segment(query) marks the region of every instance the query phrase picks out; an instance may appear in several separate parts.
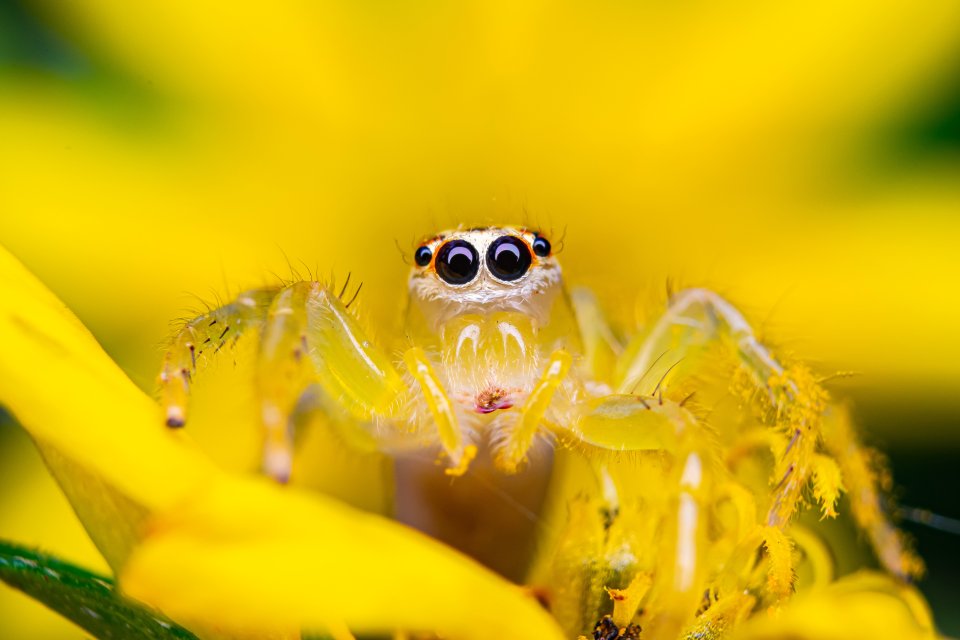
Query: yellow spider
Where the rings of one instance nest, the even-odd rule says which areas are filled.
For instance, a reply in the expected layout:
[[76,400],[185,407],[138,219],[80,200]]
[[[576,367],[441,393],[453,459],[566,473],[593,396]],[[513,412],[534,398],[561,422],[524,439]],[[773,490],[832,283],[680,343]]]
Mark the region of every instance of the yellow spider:
[[[230,303],[191,320],[177,332],[165,356],[160,378],[162,403],[168,427],[184,426],[192,377],[207,359],[243,332],[259,335],[254,383],[264,435],[263,471],[282,483],[290,478],[294,428],[302,414],[317,414],[394,457],[394,517],[455,546],[516,581],[537,585],[546,605],[569,633],[635,633],[639,622],[645,638],[671,638],[698,633],[719,637],[757,607],[778,608],[792,593],[797,559],[802,555],[822,580],[831,569],[817,537],[790,522],[804,500],[819,502],[824,516],[833,516],[841,490],[849,492],[852,512],[886,570],[903,579],[920,569],[883,512],[875,464],[858,442],[844,410],[834,405],[807,367],[778,363],[734,306],[710,290],[690,289],[673,294],[661,316],[625,340],[607,321],[589,290],[567,290],[548,237],[525,228],[504,226],[452,230],[424,241],[415,251],[403,334],[395,361],[365,336],[341,292],[313,281],[247,291]],[[579,484],[562,481],[575,468],[588,470]],[[540,526],[552,508],[554,526]],[[547,496],[566,495],[557,508]]]

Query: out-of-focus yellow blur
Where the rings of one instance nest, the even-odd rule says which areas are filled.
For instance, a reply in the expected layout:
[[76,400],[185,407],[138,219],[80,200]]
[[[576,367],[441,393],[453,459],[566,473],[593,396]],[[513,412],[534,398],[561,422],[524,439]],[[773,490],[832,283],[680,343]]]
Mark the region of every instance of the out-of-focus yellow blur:
[[[72,307],[138,384],[150,390],[169,321],[206,302],[297,269],[362,279],[364,312],[381,337],[396,329],[406,270],[394,242],[409,251],[418,236],[463,222],[517,221],[565,235],[562,259],[569,280],[597,287],[619,318],[643,317],[642,303],[656,298],[667,282],[715,287],[745,309],[775,346],[820,365],[823,371],[857,370],[863,375],[836,388],[877,406],[908,405],[908,411],[959,412],[960,306],[955,284],[960,276],[960,142],[954,129],[960,108],[960,5],[953,0],[830,3],[430,2],[119,3],[8,1],[0,7],[0,240]],[[0,536],[43,546],[89,564],[92,551],[61,499],[30,499],[33,490],[51,494],[51,483],[32,462],[0,491]],[[0,618],[56,638],[63,628],[0,589]],[[888,444],[960,446],[960,432],[936,427],[885,432]],[[34,454],[11,435],[0,452],[4,473]]]

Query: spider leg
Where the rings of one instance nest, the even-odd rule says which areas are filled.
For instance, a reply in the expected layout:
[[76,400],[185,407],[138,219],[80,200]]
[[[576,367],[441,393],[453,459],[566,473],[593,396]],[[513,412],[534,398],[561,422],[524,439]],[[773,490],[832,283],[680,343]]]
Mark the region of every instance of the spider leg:
[[703,595],[707,575],[708,533],[710,507],[717,480],[715,455],[709,448],[711,440],[694,416],[679,403],[652,397],[612,395],[586,402],[578,419],[567,435],[569,441],[596,448],[603,452],[663,451],[672,461],[666,479],[667,496],[660,496],[664,507],[661,513],[662,546],[653,569],[657,616],[644,626],[644,638],[674,638],[692,621]]
[[463,435],[451,400],[424,351],[417,346],[405,352],[404,361],[409,372],[420,387],[425,401],[437,428],[441,445],[453,464],[444,471],[450,476],[459,476],[465,473],[471,461],[476,455],[478,448],[474,445],[464,446]]
[[623,348],[600,307],[599,302],[593,292],[588,289],[578,287],[570,291],[570,302],[574,312],[583,347],[582,365],[591,375],[592,380],[608,383],[611,377],[617,356],[622,352]]
[[[779,606],[793,591],[792,543],[779,527],[761,525],[751,493],[726,472],[715,437],[681,402],[651,396],[613,395],[586,401],[580,408],[579,417],[562,437],[568,443],[598,450],[601,465],[613,471],[619,458],[643,452],[663,454],[669,461],[662,477],[652,482],[644,497],[644,519],[659,518],[659,552],[636,567],[638,572],[649,570],[653,581],[648,609],[659,613],[643,624],[646,638],[675,638],[694,621],[709,586],[717,597],[739,598],[752,590],[772,606]],[[734,522],[725,524],[716,517],[716,505],[725,501],[732,505],[737,516]],[[754,571],[760,549],[765,559],[766,575],[758,582]],[[733,553],[715,555],[716,546],[732,549]],[[657,545],[655,540],[640,538],[638,545]]]
[[263,465],[266,473],[282,483],[289,479],[293,445],[293,417],[300,399],[315,384],[323,397],[333,401],[323,403],[324,408],[333,403],[355,421],[367,421],[386,416],[406,386],[386,356],[365,337],[356,320],[336,294],[320,283],[303,281],[289,285],[277,294],[270,306],[260,340],[256,378],[256,386],[265,438]]
[[259,345],[255,378],[255,385],[261,412],[261,423],[264,433],[263,458],[263,470],[277,481],[285,482],[289,479],[293,450],[293,432],[291,418],[299,397],[310,383],[312,368],[306,359],[308,349],[306,338],[307,317],[306,300],[313,283],[302,282],[288,286],[277,295],[270,306]]
[[533,444],[535,436],[557,389],[568,374],[572,361],[571,355],[561,349],[553,353],[548,361],[541,377],[520,410],[520,414],[513,428],[509,430],[507,439],[497,451],[496,460],[497,467],[508,473],[515,473],[520,465],[526,458],[528,452]]
[[629,345],[618,365],[616,388],[623,393],[662,393],[666,382],[695,372],[700,350],[712,344],[721,344],[738,364],[744,376],[737,377],[741,399],[759,406],[764,422],[778,433],[771,441],[777,461],[773,474],[774,489],[766,517],[766,526],[783,529],[801,502],[803,489],[813,480],[814,497],[822,501],[824,516],[834,516],[833,505],[841,488],[840,476],[851,497],[855,519],[867,534],[882,563],[894,574],[903,577],[919,573],[921,565],[917,558],[904,550],[901,537],[883,512],[876,477],[842,409],[831,405],[828,396],[810,370],[802,366],[783,367],[757,339],[743,316],[728,302],[715,293],[704,289],[692,289],[677,293],[666,311],[645,336]]
[[239,295],[235,301],[205,313],[189,321],[179,329],[173,337],[164,355],[163,363],[159,376],[160,400],[167,426],[175,428],[184,426],[187,418],[190,388],[193,377],[227,344],[252,328],[257,329],[262,325],[269,305],[277,290],[268,288],[248,291]]
[[731,304],[712,291],[701,289],[689,289],[676,294],[665,312],[645,336],[630,345],[619,363],[617,390],[622,393],[663,393],[663,387],[673,379],[697,372],[698,356],[709,346],[720,343],[733,358],[746,379],[739,391],[743,399],[751,403],[758,400],[765,421],[784,434],[788,443],[777,452],[778,461],[775,470],[773,499],[768,511],[767,525],[781,527],[787,523],[797,507],[803,490],[811,476],[816,448],[820,439],[822,419],[828,403],[828,397],[809,371],[800,365],[785,369],[757,339],[748,323]]
[[922,560],[907,548],[901,532],[892,524],[884,508],[880,485],[885,484],[884,471],[877,468],[879,464],[872,452],[860,444],[848,412],[844,407],[837,407],[829,415],[824,426],[824,446],[838,463],[844,487],[848,494],[854,519],[867,536],[880,562],[893,574],[903,579],[919,576],[925,570]]
[[666,311],[656,322],[648,333],[629,345],[618,363],[616,389],[618,393],[644,393],[651,394],[665,374],[686,358],[696,355],[697,350],[716,341],[724,341],[760,386],[766,385],[770,377],[783,374],[783,368],[758,341],[749,325],[740,312],[716,293],[705,289],[689,289],[677,293],[672,299]]

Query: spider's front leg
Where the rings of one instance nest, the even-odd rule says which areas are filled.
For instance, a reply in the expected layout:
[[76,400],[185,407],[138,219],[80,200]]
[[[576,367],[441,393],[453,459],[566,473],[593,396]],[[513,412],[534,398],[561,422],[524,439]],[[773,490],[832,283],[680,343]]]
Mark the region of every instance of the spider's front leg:
[[163,364],[159,376],[160,400],[167,426],[173,428],[183,427],[187,419],[190,389],[193,378],[206,364],[230,342],[234,341],[247,331],[259,331],[265,318],[271,301],[278,291],[274,287],[247,291],[239,295],[235,301],[198,316],[184,324],[175,334],[164,355]]
[[[700,350],[718,341],[725,343],[738,360],[753,377],[758,386],[766,386],[770,378],[783,373],[783,368],[759,342],[750,326],[739,311],[717,294],[705,289],[689,289],[676,293],[669,302],[667,309],[649,330],[632,341],[618,363],[616,389],[618,393],[653,393],[664,376],[688,358],[694,359]],[[690,368],[696,363],[687,363],[686,368]]]
[[[905,577],[918,572],[919,563],[903,546],[899,536],[879,505],[880,492],[874,474],[864,462],[866,456],[839,408],[830,406],[828,395],[805,366],[781,366],[758,340],[743,316],[728,302],[715,293],[704,289],[692,289],[678,293],[671,301],[666,311],[645,335],[638,337],[624,353],[617,368],[616,388],[621,393],[663,393],[665,385],[699,373],[700,356],[712,345],[720,345],[735,361],[745,383],[733,388],[747,403],[759,406],[763,419],[774,431],[772,446],[777,460],[772,481],[774,487],[766,518],[766,526],[782,529],[789,521],[802,499],[802,490],[814,479],[815,496],[822,500],[824,515],[835,515],[833,504],[844,482],[848,487],[857,521],[868,534],[878,556],[886,568],[897,576]],[[835,476],[832,482],[823,482],[826,476]],[[824,491],[825,484],[832,484],[832,490]]]
[[424,351],[417,346],[407,350],[404,355],[404,361],[408,370],[420,388],[425,403],[435,424],[441,445],[452,464],[444,471],[451,476],[459,476],[464,474],[478,451],[475,445],[465,445],[452,401]]
[[552,353],[540,377],[520,411],[518,418],[508,431],[506,439],[497,451],[495,459],[498,468],[505,473],[516,473],[533,446],[535,437],[557,391],[569,372],[572,362],[572,356],[564,350],[558,350]]
[[282,482],[288,481],[292,462],[293,436],[292,417],[300,401],[310,389],[329,402],[320,402],[320,408],[343,414],[348,423],[368,424],[376,419],[389,417],[406,385],[386,355],[367,339],[356,320],[336,294],[320,283],[303,281],[288,286],[277,295],[270,306],[261,336],[256,371],[256,384],[265,436],[263,464],[265,473]]
[[367,424],[378,418],[388,417],[406,386],[388,358],[365,337],[357,321],[337,295],[319,282],[301,281],[285,287],[250,291],[240,295],[237,300],[191,320],[175,335],[165,355],[160,377],[161,402],[168,427],[181,427],[185,424],[191,380],[211,356],[245,332],[259,332],[255,386],[265,438],[263,465],[264,471],[281,482],[289,478],[293,447],[292,417],[303,398],[323,399],[309,408],[338,413],[344,423]]
[[739,311],[716,293],[703,289],[683,290],[674,296],[665,312],[652,326],[648,333],[641,335],[630,345],[619,363],[616,387],[619,393],[662,393],[667,383],[698,374],[700,359],[710,347],[720,345],[746,375],[746,389],[741,392],[745,400],[753,401],[759,393],[770,422],[786,436],[786,445],[777,454],[776,487],[766,520],[770,526],[783,527],[797,508],[803,489],[811,475],[815,450],[821,435],[822,416],[827,407],[827,396],[806,368],[796,367],[786,371],[757,339],[752,329]]

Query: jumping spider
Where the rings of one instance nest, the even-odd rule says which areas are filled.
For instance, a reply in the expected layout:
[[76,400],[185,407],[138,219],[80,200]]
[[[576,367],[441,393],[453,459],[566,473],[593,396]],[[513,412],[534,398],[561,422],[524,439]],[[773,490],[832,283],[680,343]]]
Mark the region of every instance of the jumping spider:
[[[454,544],[512,579],[548,581],[553,612],[575,633],[585,631],[607,605],[602,587],[622,587],[642,576],[652,586],[646,595],[635,593],[652,619],[642,619],[646,637],[670,637],[707,616],[728,616],[760,605],[775,606],[793,591],[793,546],[802,540],[786,530],[809,488],[826,516],[832,516],[841,488],[850,492],[852,512],[887,569],[902,578],[914,571],[916,563],[883,513],[870,457],[858,444],[848,420],[805,366],[781,364],[758,339],[742,315],[727,301],[707,289],[688,289],[673,294],[661,316],[630,337],[610,327],[595,297],[585,289],[566,290],[549,238],[526,228],[503,226],[451,230],[423,241],[413,254],[404,331],[395,360],[366,337],[341,293],[314,280],[252,290],[182,326],[168,347],[160,377],[162,405],[168,427],[184,426],[192,376],[231,336],[254,332],[259,336],[254,387],[264,434],[263,471],[281,483],[290,479],[295,413],[319,412],[370,439],[396,459],[396,518]],[[577,456],[592,471],[593,489],[571,501],[568,516],[544,548],[547,559],[535,577],[527,572],[537,528],[516,520],[494,532],[508,508],[484,498],[492,491],[507,496],[514,509],[536,518],[544,508],[556,457]],[[717,597],[706,610],[699,606],[707,588]],[[425,452],[444,467],[422,463]]]

